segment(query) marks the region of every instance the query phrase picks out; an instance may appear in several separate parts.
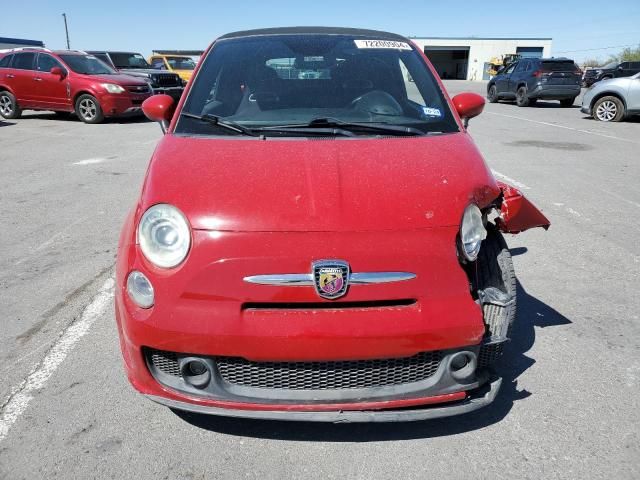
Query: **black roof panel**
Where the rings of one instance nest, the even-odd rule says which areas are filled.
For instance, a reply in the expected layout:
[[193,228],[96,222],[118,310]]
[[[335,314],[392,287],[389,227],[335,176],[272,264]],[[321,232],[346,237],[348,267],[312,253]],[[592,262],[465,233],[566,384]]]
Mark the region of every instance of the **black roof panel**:
[[378,39],[400,41],[408,41],[404,36],[382,31],[352,28],[330,27],[287,27],[260,29],[241,31],[229,33],[218,38],[225,39],[267,35],[303,35],[307,34],[312,35],[347,35],[367,37],[374,37],[371,39]]

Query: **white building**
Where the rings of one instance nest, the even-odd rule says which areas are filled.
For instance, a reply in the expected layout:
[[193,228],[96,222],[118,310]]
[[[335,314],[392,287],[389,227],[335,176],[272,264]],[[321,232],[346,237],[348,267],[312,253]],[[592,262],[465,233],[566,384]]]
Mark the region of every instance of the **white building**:
[[503,55],[512,54],[519,54],[525,57],[551,57],[552,38],[491,38],[469,37],[410,37],[426,54],[442,78],[456,79],[477,81],[489,79],[488,69],[490,61],[495,58],[500,59]]

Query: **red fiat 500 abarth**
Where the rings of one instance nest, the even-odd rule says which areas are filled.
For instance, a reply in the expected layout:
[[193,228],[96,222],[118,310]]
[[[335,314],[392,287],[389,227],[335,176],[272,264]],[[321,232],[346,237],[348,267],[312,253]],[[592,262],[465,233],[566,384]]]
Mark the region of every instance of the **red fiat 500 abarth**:
[[404,37],[377,31],[325,28],[289,28],[240,32],[221,37],[208,49],[179,105],[161,94],[145,101],[143,108],[148,117],[162,122],[166,133],[153,155],[139,200],[125,222],[118,249],[116,313],[126,371],[133,386],[151,399],[169,407],[203,413],[259,418],[329,421],[392,421],[425,419],[469,412],[492,402],[501,384],[491,367],[509,336],[515,313],[515,278],[510,256],[501,232],[515,233],[536,226],[548,227],[549,221],[515,189],[495,180],[466,130],[466,121],[481,112],[485,100],[471,93],[449,99],[425,55]]

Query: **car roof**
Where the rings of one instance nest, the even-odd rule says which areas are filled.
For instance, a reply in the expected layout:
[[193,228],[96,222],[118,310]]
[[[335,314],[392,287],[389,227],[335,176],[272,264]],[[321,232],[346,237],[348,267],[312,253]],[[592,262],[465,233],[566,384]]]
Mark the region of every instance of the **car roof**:
[[92,54],[98,53],[119,54],[129,54],[142,55],[138,53],[140,52],[130,51],[123,51],[103,50],[93,50],[86,52],[89,53],[94,53]]
[[352,28],[326,27],[307,27],[301,26],[299,27],[286,27],[259,29],[240,31],[229,33],[219,37],[219,40],[225,39],[255,36],[280,35],[346,35],[368,37],[373,37],[377,39],[408,42],[407,38],[403,36],[389,32],[373,30]]

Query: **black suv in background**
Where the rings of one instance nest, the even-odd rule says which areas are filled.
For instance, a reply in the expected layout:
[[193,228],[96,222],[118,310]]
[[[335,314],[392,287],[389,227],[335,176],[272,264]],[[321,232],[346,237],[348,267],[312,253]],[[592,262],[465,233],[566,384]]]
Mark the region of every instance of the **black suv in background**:
[[583,81],[585,87],[589,87],[598,81],[611,78],[624,77],[632,76],[640,72],[640,62],[621,62],[623,63],[612,62],[602,67],[586,70]]
[[511,64],[502,70],[489,81],[487,88],[487,97],[490,103],[494,103],[500,100],[515,100],[518,106],[523,107],[535,104],[536,100],[559,100],[562,107],[571,107],[581,91],[581,80],[582,72],[572,59],[564,58],[523,58]]
[[145,59],[141,54],[133,52],[95,51],[88,52],[119,71],[119,72],[145,79],[149,84],[152,90],[153,94],[166,94],[171,96],[178,102],[184,89],[184,84],[178,75],[167,70],[162,70],[154,69]]

